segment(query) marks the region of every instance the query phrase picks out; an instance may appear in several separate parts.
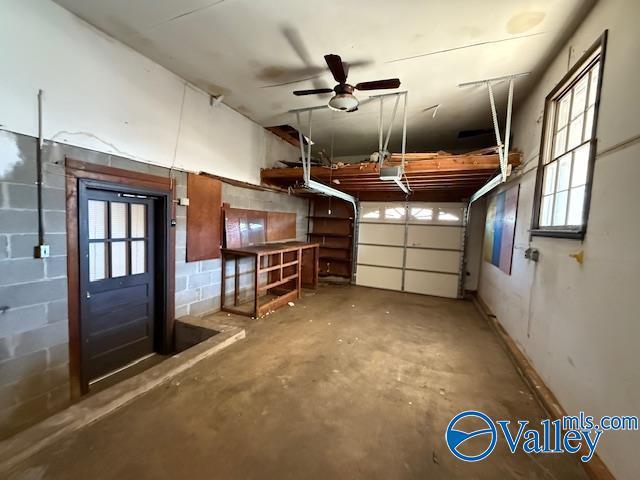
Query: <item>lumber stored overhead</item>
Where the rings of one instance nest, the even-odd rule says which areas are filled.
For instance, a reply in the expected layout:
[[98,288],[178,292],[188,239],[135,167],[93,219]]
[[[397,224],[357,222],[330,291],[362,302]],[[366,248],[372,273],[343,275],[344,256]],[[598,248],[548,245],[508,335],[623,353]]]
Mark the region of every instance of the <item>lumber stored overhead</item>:
[[[413,153],[405,155],[405,174],[412,192],[410,198],[415,200],[450,201],[458,201],[469,198],[471,195],[499,172],[500,164],[499,157],[494,149],[486,149],[482,151],[456,155],[444,152],[428,153]],[[311,178],[330,185],[344,192],[355,196],[362,200],[392,200],[406,197],[393,182],[379,180],[379,163],[364,163],[348,164],[331,167],[317,166],[311,168]],[[262,184],[284,188],[303,189],[303,169],[299,167],[262,169],[261,174]],[[508,160],[513,167],[521,164],[521,154],[517,152],[510,152]],[[385,166],[392,166],[401,164],[400,155],[394,155],[385,161]]]

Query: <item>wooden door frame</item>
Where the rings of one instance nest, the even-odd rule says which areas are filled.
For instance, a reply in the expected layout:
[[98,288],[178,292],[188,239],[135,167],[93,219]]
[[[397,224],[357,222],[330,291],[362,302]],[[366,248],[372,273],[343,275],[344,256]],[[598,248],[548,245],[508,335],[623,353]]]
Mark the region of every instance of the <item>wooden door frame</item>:
[[156,299],[161,300],[162,306],[156,315],[160,315],[162,321],[158,323],[161,333],[158,345],[160,353],[170,353],[174,350],[175,302],[175,229],[172,225],[172,221],[175,217],[175,209],[173,184],[169,177],[163,177],[79,161],[65,157],[66,183],[67,272],[69,333],[69,365],[71,398],[75,400],[87,392],[87,383],[82,377],[81,365],[80,300],[79,224],[78,191],[79,181],[84,180],[106,183],[116,188],[120,186],[130,189],[137,189],[157,196],[160,202],[159,209],[162,220],[157,239],[162,243],[156,252],[162,256],[161,263],[164,268],[156,272],[156,276],[162,274],[162,280],[156,292]]

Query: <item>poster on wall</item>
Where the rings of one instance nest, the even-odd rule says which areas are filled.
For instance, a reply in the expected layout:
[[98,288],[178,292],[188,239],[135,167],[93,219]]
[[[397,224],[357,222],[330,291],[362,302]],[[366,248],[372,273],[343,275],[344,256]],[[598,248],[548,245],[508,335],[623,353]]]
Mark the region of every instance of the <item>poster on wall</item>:
[[490,198],[488,205],[485,226],[484,251],[484,260],[494,265],[507,274],[511,275],[511,269],[515,232],[519,191],[519,184],[518,184]]

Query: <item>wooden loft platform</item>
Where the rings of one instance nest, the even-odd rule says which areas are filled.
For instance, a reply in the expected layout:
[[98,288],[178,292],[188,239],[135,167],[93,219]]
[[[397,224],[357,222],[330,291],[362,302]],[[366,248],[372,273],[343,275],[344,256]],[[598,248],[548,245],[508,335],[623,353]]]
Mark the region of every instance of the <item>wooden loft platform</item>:
[[[489,180],[499,173],[499,158],[494,147],[474,152],[456,155],[445,152],[427,153],[411,153],[405,155],[405,172],[412,190],[411,199],[418,201],[458,201],[467,199]],[[312,167],[311,178],[355,196],[361,200],[395,200],[404,199],[405,195],[394,182],[379,180],[379,163],[357,163],[332,168],[319,166]],[[261,176],[263,184],[287,189],[292,188],[297,193],[303,194],[303,167],[262,169]],[[512,151],[509,155],[509,163],[514,167],[521,164],[521,153]],[[392,166],[401,164],[400,154],[394,154],[385,162],[385,166]]]

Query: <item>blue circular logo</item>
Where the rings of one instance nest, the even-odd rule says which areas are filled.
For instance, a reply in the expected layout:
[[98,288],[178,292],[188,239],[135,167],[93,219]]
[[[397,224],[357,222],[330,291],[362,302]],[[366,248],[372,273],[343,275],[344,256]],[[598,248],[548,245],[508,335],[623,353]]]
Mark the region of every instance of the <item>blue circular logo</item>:
[[[475,411],[466,411],[458,414],[451,420],[446,430],[445,438],[448,447],[452,454],[463,461],[472,462],[480,461],[490,455],[496,446],[497,438],[497,433],[496,428],[493,422],[488,416],[481,412]],[[486,436],[488,445],[481,453],[474,455],[467,455],[459,452],[465,442],[470,439],[479,436]],[[465,418],[472,418],[478,420],[487,427],[468,432],[455,428],[458,423]]]

